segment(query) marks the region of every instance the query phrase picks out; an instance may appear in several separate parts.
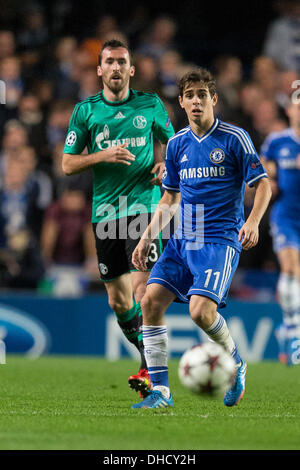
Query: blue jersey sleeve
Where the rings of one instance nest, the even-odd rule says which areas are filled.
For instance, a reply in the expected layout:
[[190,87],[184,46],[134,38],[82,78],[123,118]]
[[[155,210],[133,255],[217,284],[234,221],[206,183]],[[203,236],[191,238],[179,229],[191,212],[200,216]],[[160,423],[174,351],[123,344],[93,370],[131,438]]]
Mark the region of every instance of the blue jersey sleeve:
[[165,168],[164,173],[162,179],[162,187],[167,190],[172,191],[180,192],[179,186],[180,180],[176,163],[175,158],[174,146],[171,140],[169,140],[166,150],[165,164]]
[[271,161],[275,161],[276,159],[275,145],[274,138],[274,133],[271,133],[265,140],[262,145],[261,148],[260,152],[261,156],[267,160]]
[[267,173],[261,162],[257,153],[255,149],[252,141],[249,135],[246,131],[242,130],[239,134],[239,138],[236,140],[235,147],[235,153],[238,158],[242,173],[243,179],[248,185],[250,187],[257,181],[263,177],[267,177]]

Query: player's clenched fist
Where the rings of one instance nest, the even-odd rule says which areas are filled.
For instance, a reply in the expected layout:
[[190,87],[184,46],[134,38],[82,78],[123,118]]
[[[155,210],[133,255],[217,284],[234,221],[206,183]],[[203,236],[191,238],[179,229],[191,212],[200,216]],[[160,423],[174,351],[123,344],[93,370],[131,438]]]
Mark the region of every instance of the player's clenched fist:
[[128,165],[131,165],[131,162],[135,161],[135,155],[133,155],[130,151],[126,149],[127,144],[123,144],[119,146],[114,146],[101,152],[102,156],[101,162],[112,163],[120,163]]
[[146,271],[147,269],[147,264],[148,256],[150,249],[151,245],[151,241],[143,239],[140,240],[140,241],[133,252],[132,257],[132,264],[140,271]]

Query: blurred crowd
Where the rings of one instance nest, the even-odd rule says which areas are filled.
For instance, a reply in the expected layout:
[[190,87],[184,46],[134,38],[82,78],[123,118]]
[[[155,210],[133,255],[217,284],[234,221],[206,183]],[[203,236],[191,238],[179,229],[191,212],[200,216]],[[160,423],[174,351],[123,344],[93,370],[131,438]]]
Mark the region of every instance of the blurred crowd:
[[[92,176],[90,171],[75,176],[64,176],[61,167],[61,158],[70,117],[75,103],[99,92],[101,85],[96,74],[98,53],[104,40],[118,38],[127,42],[132,50],[136,72],[131,82],[131,88],[158,93],[164,102],[176,132],[187,124],[185,114],[178,106],[177,79],[189,69],[203,64],[186,61],[177,42],[177,20],[166,15],[159,15],[146,25],[139,9],[126,26],[119,24],[116,16],[106,13],[96,18],[93,34],[84,37],[65,33],[58,11],[55,26],[48,27],[47,14],[41,3],[26,3],[21,24],[16,28],[11,20],[0,28],[0,78],[5,84],[5,105],[1,94],[0,115],[0,288],[28,288],[45,292],[57,289],[57,293],[71,291],[76,292],[101,289],[90,221],[92,186]],[[278,17],[266,27],[265,38],[253,61],[247,65],[237,55],[223,54],[212,58],[209,68],[216,75],[219,97],[216,113],[219,118],[242,127],[249,132],[258,151],[268,133],[286,128],[289,124],[285,110],[294,91],[293,83],[300,78],[300,2],[282,2]],[[277,266],[269,233],[269,210],[261,223],[261,238],[258,247],[242,254],[240,267],[276,270]],[[246,190],[245,213],[249,212],[253,199],[253,190]]]

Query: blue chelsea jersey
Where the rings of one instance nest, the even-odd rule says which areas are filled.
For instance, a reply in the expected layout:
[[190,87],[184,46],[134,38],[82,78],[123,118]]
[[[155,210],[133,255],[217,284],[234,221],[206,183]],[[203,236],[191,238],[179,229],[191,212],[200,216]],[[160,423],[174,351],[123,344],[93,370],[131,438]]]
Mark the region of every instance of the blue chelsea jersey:
[[279,194],[277,199],[273,207],[271,215],[271,220],[279,224],[284,223],[284,220],[289,220],[294,224],[300,226],[300,139],[290,127],[280,132],[271,133],[264,142],[261,149],[261,155],[267,160],[275,162],[277,169],[277,175]]
[[[214,123],[207,133],[200,137],[195,134],[189,126],[180,131],[168,141],[166,153],[166,166],[162,185],[165,190],[181,192],[181,228],[187,225],[193,227],[193,231],[202,230],[204,242],[223,243],[232,246],[241,252],[241,245],[238,241],[238,234],[244,222],[244,197],[245,183],[251,186],[262,177],[267,177],[267,173],[262,165],[248,133],[239,127],[215,119]],[[183,238],[188,238],[183,230]]]

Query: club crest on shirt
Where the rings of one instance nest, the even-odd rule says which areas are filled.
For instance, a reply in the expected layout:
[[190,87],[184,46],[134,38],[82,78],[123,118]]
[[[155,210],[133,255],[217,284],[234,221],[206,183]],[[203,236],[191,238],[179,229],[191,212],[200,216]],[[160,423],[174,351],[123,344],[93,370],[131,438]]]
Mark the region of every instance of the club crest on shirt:
[[215,148],[215,149],[211,151],[210,156],[210,160],[214,163],[218,164],[223,162],[225,158],[225,154],[223,150],[219,148]]
[[147,123],[147,121],[145,117],[141,115],[137,116],[136,115],[134,119],[133,120],[133,125],[138,129],[144,129],[146,127]]

